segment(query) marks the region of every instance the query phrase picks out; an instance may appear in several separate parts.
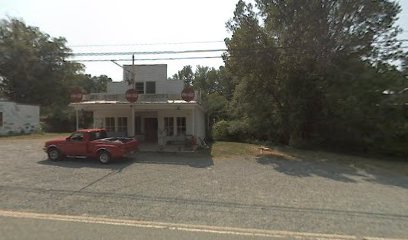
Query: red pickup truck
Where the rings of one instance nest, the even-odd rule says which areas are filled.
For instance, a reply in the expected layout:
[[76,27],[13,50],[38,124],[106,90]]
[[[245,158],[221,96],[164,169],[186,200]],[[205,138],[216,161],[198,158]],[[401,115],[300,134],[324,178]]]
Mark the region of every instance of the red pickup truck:
[[85,158],[91,157],[93,158],[97,158],[100,162],[105,164],[109,162],[113,159],[121,158],[135,152],[138,148],[139,143],[135,138],[115,137],[108,138],[105,129],[83,129],[73,133],[67,138],[51,140],[46,142],[43,149],[48,154],[48,158],[53,161],[59,160],[64,157]]

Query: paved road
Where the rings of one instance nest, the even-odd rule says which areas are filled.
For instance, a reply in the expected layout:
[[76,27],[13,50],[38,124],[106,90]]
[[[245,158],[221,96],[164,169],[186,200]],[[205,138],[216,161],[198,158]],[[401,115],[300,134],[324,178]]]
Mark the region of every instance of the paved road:
[[[359,168],[358,165],[337,163],[312,159],[302,161],[271,158],[241,158],[226,160],[213,160],[210,154],[203,153],[195,154],[141,153],[135,158],[105,166],[91,160],[66,160],[59,162],[48,162],[41,150],[42,140],[18,140],[8,141],[0,140],[0,210],[5,211],[99,217],[105,218],[179,224],[200,225],[232,228],[324,234],[336,234],[350,236],[361,236],[403,238],[408,236],[408,176],[375,168]],[[52,220],[18,219],[1,215],[0,231],[13,230],[16,223],[20,222],[29,229],[37,224],[41,230]],[[63,229],[67,234],[75,228],[87,230],[79,222],[71,222]],[[205,239],[208,234],[174,231],[170,234],[192,236]],[[121,226],[125,232],[144,232],[149,235],[151,230]],[[95,228],[106,229],[95,222]],[[59,222],[54,224],[58,227],[64,225]],[[119,226],[109,226],[113,229]],[[224,234],[223,237],[232,237]]]
[[[26,239],[39,239],[44,240],[67,239],[164,239],[168,240],[217,239],[232,240],[239,239],[262,239],[273,238],[278,239],[282,236],[288,236],[288,235],[252,233],[248,232],[215,231],[200,229],[178,229],[171,227],[152,225],[145,227],[107,224],[103,224],[91,222],[84,222],[44,220],[22,218],[8,218],[0,217],[0,226],[1,239],[13,239],[17,240]],[[256,236],[257,234],[266,236]]]

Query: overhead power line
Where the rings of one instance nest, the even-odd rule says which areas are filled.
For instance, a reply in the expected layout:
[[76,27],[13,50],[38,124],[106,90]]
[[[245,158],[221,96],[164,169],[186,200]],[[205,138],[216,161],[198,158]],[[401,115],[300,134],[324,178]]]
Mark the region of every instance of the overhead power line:
[[176,54],[193,53],[197,53],[218,52],[222,52],[228,50],[226,49],[200,49],[198,50],[191,50],[171,51],[135,51],[129,52],[131,51],[125,52],[87,52],[73,53],[74,56],[106,56],[111,55],[109,56],[116,55],[144,55],[159,54],[157,55],[164,54]]
[[[202,57],[178,57],[158,58],[145,58],[133,59],[136,61],[151,61],[170,60],[177,60],[196,59],[209,59],[222,58],[222,56],[204,56]],[[108,62],[112,61],[121,62],[128,61],[132,61],[132,59],[130,58],[123,59],[125,58],[121,59],[78,59],[80,60],[76,59],[73,61],[80,62]]]
[[[219,48],[221,49],[205,49],[183,50],[176,50],[154,51],[127,51],[105,52],[81,52],[75,53],[75,51],[72,55],[76,57],[85,56],[107,56],[130,55],[151,55],[172,54],[176,54],[199,53],[220,52],[224,52],[228,50],[229,49],[223,48]],[[264,48],[244,49],[235,49],[235,51],[255,51],[262,50],[275,49],[294,48],[292,47],[281,47],[277,46],[275,47]],[[408,39],[403,39],[396,41],[399,42],[408,42]],[[387,43],[387,41],[378,41],[375,43]],[[400,47],[405,49],[405,46]]]
[[179,45],[194,44],[198,44],[217,43],[224,43],[224,41],[195,41],[193,42],[165,42],[159,43],[161,42],[153,43],[132,43],[112,44],[87,44],[73,45],[69,45],[69,47],[105,47],[124,46],[145,46],[164,45]]
[[[120,52],[87,52],[73,53],[71,58],[75,58],[75,61],[82,62],[95,62],[112,61],[112,59],[77,59],[77,57],[92,56],[103,56],[138,55],[152,55],[175,54],[181,54],[202,53],[219,52],[225,53],[229,49],[224,48],[222,49],[201,49],[189,50],[167,51],[142,51],[136,52],[132,51]],[[233,52],[235,52],[234,56],[238,56],[240,55],[245,56],[249,54],[259,54],[267,52],[270,50],[276,49],[293,48],[291,47],[271,47],[267,48],[256,48],[234,49]],[[175,57],[149,58],[139,58],[134,60],[141,61],[148,61],[171,60],[194,59],[202,59],[219,58],[223,58],[220,54],[219,56],[197,56]],[[124,58],[126,59],[117,59],[113,61],[130,61],[131,59]],[[408,46],[402,46],[399,48],[404,49],[408,48]],[[400,41],[408,41],[408,39],[404,39]]]
[[[78,47],[76,48],[83,47],[107,47],[134,46],[144,46],[165,45],[176,45],[197,44],[218,43],[224,43],[226,42],[220,40],[218,41],[202,41],[182,42],[170,42],[142,43],[128,43],[98,44],[84,44],[72,45],[68,45],[68,47]],[[404,42],[408,41],[408,39],[399,39],[401,40],[397,40],[397,42]],[[387,41],[374,41],[377,43],[383,43]],[[408,32],[408,31],[404,31],[404,32]]]
[[[145,46],[164,45],[178,45],[195,44],[199,44],[218,43],[225,43],[225,42],[221,40],[215,41],[201,41],[181,42],[166,42],[146,43],[123,43],[103,44],[84,44],[72,45],[68,45],[68,47],[77,47],[75,48],[84,47],[102,47],[131,46]],[[404,42],[408,41],[408,39],[401,39],[396,41]],[[381,43],[386,41],[376,41],[377,43]],[[402,31],[404,32],[408,32],[408,31]]]

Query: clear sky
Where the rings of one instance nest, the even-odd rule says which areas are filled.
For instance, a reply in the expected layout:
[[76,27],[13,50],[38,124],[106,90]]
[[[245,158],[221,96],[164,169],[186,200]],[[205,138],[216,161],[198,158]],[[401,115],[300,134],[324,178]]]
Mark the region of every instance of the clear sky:
[[[67,45],[72,48],[74,52],[102,52],[123,51],[130,52],[151,51],[211,49],[226,48],[222,40],[229,35],[224,25],[232,16],[237,0],[158,0],[154,1],[140,0],[43,0],[0,0],[0,18],[8,17],[17,17],[22,19],[29,25],[36,26],[53,37],[64,36],[68,41]],[[202,65],[216,67],[223,65],[222,59],[167,60],[155,61],[136,61],[135,64],[168,64],[168,76],[172,75],[185,65]],[[86,64],[86,72],[95,75],[105,74],[117,81],[122,80],[122,69],[111,62],[92,62]],[[408,39],[408,0],[399,0],[403,10],[398,24],[405,29],[400,39]],[[186,57],[193,56],[216,56],[220,53],[193,53],[195,54],[161,55],[139,55],[135,58]],[[128,56],[103,56],[104,59],[132,58]],[[90,56],[82,59],[97,59],[100,57]],[[132,62],[119,62],[124,65]]]

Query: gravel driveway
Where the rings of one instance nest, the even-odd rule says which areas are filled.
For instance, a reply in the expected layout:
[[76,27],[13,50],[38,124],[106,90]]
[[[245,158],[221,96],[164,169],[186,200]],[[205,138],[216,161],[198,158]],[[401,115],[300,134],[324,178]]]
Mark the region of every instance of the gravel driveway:
[[234,159],[214,160],[209,152],[189,153],[138,153],[134,159],[127,159],[107,165],[101,165],[95,160],[68,159],[57,162],[48,161],[42,147],[44,140],[10,140],[0,139],[0,209],[67,214],[101,216],[168,222],[294,231],[380,237],[408,237],[408,176],[400,173],[394,173],[376,168],[370,169],[363,169],[351,164],[334,163],[329,161],[291,160],[268,157],[259,158],[242,156]]

